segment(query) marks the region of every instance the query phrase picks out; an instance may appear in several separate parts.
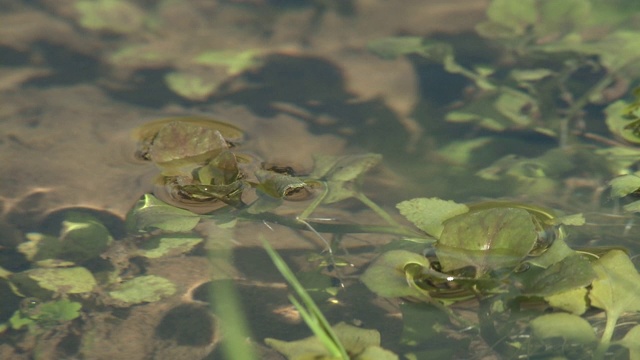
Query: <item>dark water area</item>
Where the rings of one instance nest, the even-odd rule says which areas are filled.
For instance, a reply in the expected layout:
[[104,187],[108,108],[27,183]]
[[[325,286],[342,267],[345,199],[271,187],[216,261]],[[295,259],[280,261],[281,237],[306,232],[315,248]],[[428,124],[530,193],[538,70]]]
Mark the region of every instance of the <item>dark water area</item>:
[[637,358],[639,337],[638,211],[640,140],[639,66],[640,9],[634,1],[453,1],[316,0],[302,1],[234,0],[147,1],[143,0],[0,0],[0,359],[257,359],[340,358],[315,341],[294,342],[315,335],[288,296],[295,292],[263,248],[265,241],[278,251],[337,334],[351,359]]

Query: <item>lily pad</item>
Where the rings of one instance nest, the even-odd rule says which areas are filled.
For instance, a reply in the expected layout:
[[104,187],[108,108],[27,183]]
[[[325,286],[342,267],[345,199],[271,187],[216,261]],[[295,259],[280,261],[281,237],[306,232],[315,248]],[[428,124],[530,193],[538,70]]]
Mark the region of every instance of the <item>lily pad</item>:
[[470,210],[465,204],[459,204],[449,200],[443,200],[436,198],[417,198],[401,202],[396,205],[402,215],[423,231],[432,236],[439,238],[444,228],[443,224],[446,220],[465,213]]
[[161,201],[151,194],[145,194],[128,213],[126,219],[126,223],[129,230],[134,232],[143,231],[150,231],[158,229],[170,232],[189,232],[197,225],[200,220],[200,216],[187,210],[177,208]]
[[491,270],[513,266],[519,263],[533,249],[538,237],[536,228],[528,211],[517,208],[493,208],[460,215],[446,221],[441,235],[436,247],[436,254],[442,266],[443,273],[470,266],[475,268],[477,277]]
[[119,285],[117,289],[109,292],[109,296],[126,304],[137,304],[147,302],[152,302],[157,301],[172,295],[176,292],[176,286],[170,281],[161,277],[153,275],[147,275],[134,278]]

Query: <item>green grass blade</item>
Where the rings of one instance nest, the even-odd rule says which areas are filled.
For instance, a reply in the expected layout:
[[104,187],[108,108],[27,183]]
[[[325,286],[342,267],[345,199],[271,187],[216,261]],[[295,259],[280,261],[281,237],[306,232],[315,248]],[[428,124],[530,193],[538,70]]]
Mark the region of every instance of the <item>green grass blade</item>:
[[344,347],[320,310],[307,292],[297,279],[289,267],[279,255],[267,242],[263,240],[263,244],[272,261],[276,267],[302,301],[302,304],[296,300],[292,295],[290,299],[314,334],[317,336],[333,357],[338,357],[344,360],[348,360],[349,358]]

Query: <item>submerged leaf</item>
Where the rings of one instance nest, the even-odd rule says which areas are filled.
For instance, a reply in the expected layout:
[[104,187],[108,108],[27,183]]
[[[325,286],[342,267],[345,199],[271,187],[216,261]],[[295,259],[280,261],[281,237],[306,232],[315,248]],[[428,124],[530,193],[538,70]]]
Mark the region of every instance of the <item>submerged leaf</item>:
[[126,220],[127,226],[130,231],[150,231],[154,229],[158,229],[171,232],[186,232],[190,231],[197,225],[200,220],[200,216],[187,210],[181,209],[170,205],[159,200],[154,196],[150,194],[145,194],[128,213]]
[[420,52],[424,46],[422,37],[412,36],[405,36],[401,37],[389,37],[377,39],[369,42],[367,45],[368,50],[381,57],[387,59],[393,59],[403,55]]
[[201,237],[178,234],[168,234],[147,240],[140,246],[139,254],[148,258],[157,258],[169,255],[174,255],[186,253],[192,250],[197,245],[203,241]]
[[260,52],[256,50],[236,51],[223,50],[221,51],[208,51],[200,54],[193,60],[197,64],[217,67],[218,66],[222,66],[226,68],[229,75],[234,75],[247,70],[255,68],[260,65],[260,61],[258,59]]
[[459,215],[445,222],[443,231],[436,246],[436,254],[442,266],[443,273],[469,266],[476,268],[476,278],[490,270],[517,265],[533,249],[538,237],[535,225],[529,212],[522,208],[492,208]]
[[597,340],[594,329],[588,321],[579,316],[565,313],[555,313],[542,315],[532,320],[530,325],[533,331],[534,336],[542,340],[553,338],[561,338],[567,341],[583,344],[594,344]]
[[72,263],[79,263],[99,256],[108,246],[111,242],[112,238],[107,228],[98,220],[94,217],[85,213],[72,211],[66,214],[65,218],[62,222],[62,228],[58,237],[36,233],[30,233],[26,236],[28,241],[23,243],[18,246],[18,250],[27,256],[30,261],[40,261],[54,259],[66,260]]
[[176,292],[176,286],[170,281],[162,277],[151,275],[147,275],[134,278],[119,285],[116,290],[110,291],[109,295],[113,298],[128,304],[137,304],[147,302],[153,302],[172,295]]
[[90,292],[97,284],[92,274],[85,267],[72,267],[70,268],[42,268],[29,270],[15,274],[11,277],[11,281],[18,286],[21,292],[31,296],[47,298],[52,292],[58,294],[76,294]]
[[[332,327],[337,336],[353,359],[368,360],[393,360],[398,358],[394,355],[379,348],[380,342],[380,333],[376,330],[358,328],[342,322]],[[284,355],[289,360],[301,360],[322,359],[329,360],[333,359],[315,335],[301,340],[287,342],[269,338],[265,339],[265,343]],[[371,357],[379,353],[384,357]]]
[[444,227],[443,223],[447,220],[456,216],[468,212],[469,208],[463,204],[459,204],[449,200],[443,200],[436,198],[417,198],[405,201],[396,205],[402,215],[410,221],[417,227],[428,234],[437,238],[439,238]]
[[17,330],[25,326],[30,326],[42,325],[44,326],[73,320],[79,317],[82,306],[80,303],[71,301],[67,299],[61,299],[63,300],[35,304],[27,310],[23,309],[16,311],[10,320],[12,327]]
[[212,79],[207,79],[200,75],[182,71],[183,72],[171,72],[166,74],[164,78],[166,84],[169,89],[178,95],[189,100],[196,101],[203,101],[210,97],[217,89],[220,84],[219,82]]

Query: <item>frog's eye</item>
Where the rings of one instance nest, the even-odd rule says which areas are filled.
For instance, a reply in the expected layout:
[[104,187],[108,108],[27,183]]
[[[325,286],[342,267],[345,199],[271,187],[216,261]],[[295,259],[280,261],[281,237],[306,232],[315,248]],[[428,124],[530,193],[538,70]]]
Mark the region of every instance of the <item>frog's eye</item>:
[[538,236],[534,248],[530,251],[529,256],[538,256],[545,252],[553,243],[556,239],[560,238],[561,234],[561,225],[554,225],[541,230],[537,232]]

